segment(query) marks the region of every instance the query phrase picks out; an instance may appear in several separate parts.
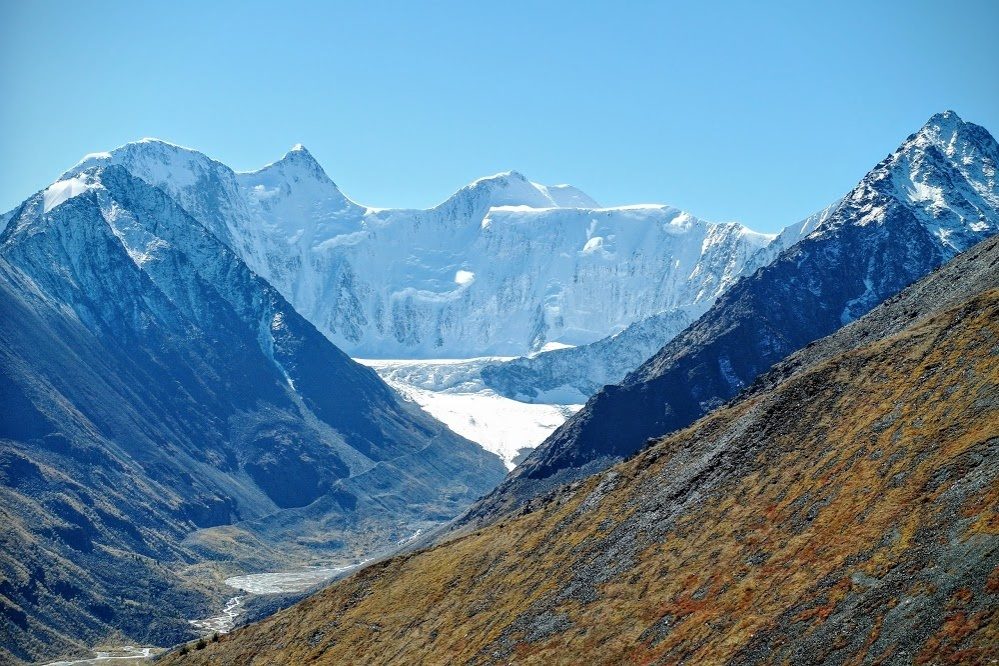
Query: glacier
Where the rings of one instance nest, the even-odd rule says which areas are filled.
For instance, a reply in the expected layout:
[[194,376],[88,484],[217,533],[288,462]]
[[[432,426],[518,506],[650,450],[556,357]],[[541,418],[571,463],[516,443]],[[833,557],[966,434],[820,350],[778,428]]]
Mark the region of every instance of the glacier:
[[265,278],[331,341],[352,356],[376,359],[455,358],[526,355],[554,345],[584,345],[620,332],[635,322],[672,309],[705,308],[738,277],[746,263],[775,237],[732,223],[710,223],[665,204],[603,208],[585,193],[569,185],[545,186],[512,171],[475,180],[435,207],[425,210],[375,208],[358,204],[343,194],[303,145],[296,145],[283,158],[254,172],[239,173],[197,151],[158,140],[147,139],[88,156],[59,179],[70,180],[94,165],[114,163],[164,191],[238,254],[258,274]]
[[501,458],[508,469],[512,469],[571,415],[582,408],[587,396],[565,394],[549,395],[543,400],[522,400],[519,396],[511,397],[487,385],[482,376],[483,369],[512,359],[498,357],[466,359],[426,359],[384,360],[354,359],[363,364],[372,367],[380,377],[406,399],[414,403],[458,434],[478,444]]

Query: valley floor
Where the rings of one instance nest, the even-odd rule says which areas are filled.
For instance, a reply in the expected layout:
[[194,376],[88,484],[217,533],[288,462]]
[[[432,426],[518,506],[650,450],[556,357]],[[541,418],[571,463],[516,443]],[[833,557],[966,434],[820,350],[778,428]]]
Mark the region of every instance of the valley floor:
[[96,650],[93,657],[49,662],[44,666],[102,666],[106,664],[112,666],[109,662],[113,662],[113,666],[148,663],[149,659],[164,651],[164,648],[152,647],[138,647],[127,645],[121,647]]

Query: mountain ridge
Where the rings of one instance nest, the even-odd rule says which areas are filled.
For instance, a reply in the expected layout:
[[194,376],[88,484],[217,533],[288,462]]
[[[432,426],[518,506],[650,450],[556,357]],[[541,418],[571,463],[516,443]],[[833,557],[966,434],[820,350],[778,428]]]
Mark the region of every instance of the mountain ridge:
[[334,343],[352,355],[371,358],[461,357],[526,353],[554,341],[577,345],[617,332],[644,315],[712,299],[742,268],[747,258],[772,239],[732,223],[710,224],[669,206],[581,207],[597,203],[573,187],[534,184],[517,172],[506,172],[473,181],[436,206],[427,210],[383,209],[356,205],[338,189],[307,152],[290,151],[284,158],[257,171],[238,173],[199,153],[163,142],[145,141],[90,156],[64,174],[64,181],[93,164],[119,163],[150,184],[162,188],[276,288]]
[[207,616],[225,592],[225,575],[331,561],[349,564],[446,519],[503,477],[503,463],[400,398],[369,369],[352,361],[298,314],[280,294],[164,192],[115,164],[79,171],[80,187],[54,205],[49,188],[26,200],[0,236],[0,390],[6,411],[0,424],[0,493],[9,530],[0,557],[0,614],[13,621],[5,626],[0,660],[54,657],[118,634],[133,642],[167,644],[191,635],[188,620]]
[[797,367],[776,372],[753,391],[667,436],[610,469],[556,489],[496,523],[429,548],[378,562],[288,609],[201,648],[170,652],[164,664],[275,662],[348,663],[578,663],[581,655],[592,664],[647,663],[760,664],[779,663],[987,663],[997,657],[999,554],[996,520],[999,371],[995,353],[999,315],[999,238],[974,246],[893,299],[799,354]]
[[646,440],[685,426],[735,396],[765,370],[794,351],[852,321],[966,248],[999,230],[999,185],[994,177],[999,160],[999,146],[987,131],[948,112],[935,116],[869,172],[808,235],[779,254],[775,260],[739,280],[719,297],[708,311],[620,383],[605,387],[523,461],[497,489],[475,504],[457,524],[459,530],[490,521],[555,486],[596,472],[639,449]]

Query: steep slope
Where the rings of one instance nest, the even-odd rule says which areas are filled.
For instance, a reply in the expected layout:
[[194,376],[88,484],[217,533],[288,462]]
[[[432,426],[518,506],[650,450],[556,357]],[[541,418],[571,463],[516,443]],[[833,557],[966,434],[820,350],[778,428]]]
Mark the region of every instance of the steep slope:
[[641,319],[615,335],[584,345],[551,350],[528,356],[488,363],[479,370],[484,385],[504,396],[528,402],[583,403],[604,386],[620,382],[628,373],[648,359],[670,340],[683,331],[711,304],[705,302],[694,306],[673,309]]
[[779,233],[773,241],[756,252],[743,267],[742,275],[748,276],[753,274],[760,268],[773,262],[780,254],[812,233],[828,220],[844,201],[840,200],[816,212],[802,220],[786,227]]
[[56,183],[22,204],[0,237],[0,383],[5,412],[0,422],[0,488],[5,524],[12,526],[0,555],[0,611],[6,618],[0,654],[5,659],[53,655],[118,632],[132,642],[174,641],[189,634],[186,619],[209,611],[211,580],[187,587],[178,572],[196,563],[216,559],[235,574],[247,567],[308,562],[320,557],[351,559],[451,516],[502,479],[505,469],[499,459],[456,435],[395,394],[371,370],[353,362],[303,319],[279,294],[163,192],[118,166],[92,167]]
[[550,487],[598,471],[638,449],[645,440],[685,426],[738,393],[764,371],[790,353],[852,321],[970,245],[999,231],[999,185],[995,177],[999,156],[999,145],[985,129],[963,121],[951,111],[933,116],[927,124],[872,170],[813,232],[781,254],[776,260],[734,284],[704,315],[618,385],[605,387],[533,452],[492,494],[472,507],[465,522],[487,521]]
[[738,275],[747,260],[772,239],[735,224],[710,224],[668,206],[637,206],[605,209],[574,187],[537,185],[515,171],[476,180],[430,210],[365,209],[346,198],[306,150],[299,145],[281,160],[256,172],[239,174],[197,152],[150,139],[88,157],[64,175],[67,180],[82,169],[102,164],[120,164],[138,177],[166,191],[282,293],[299,311],[333,342],[353,356],[372,358],[436,358],[527,354],[549,343],[586,344],[620,331],[636,320],[671,309],[707,305]]
[[[196,652],[169,655],[165,663],[257,664],[262,663],[687,663],[706,664],[989,663],[999,657],[999,304],[999,242],[991,239],[860,321],[820,343],[832,356],[800,354],[793,369],[762,383],[758,391],[653,444],[630,460],[538,499],[521,514],[432,549],[383,561],[287,610]],[[949,306],[937,302],[937,295],[951,295]]]

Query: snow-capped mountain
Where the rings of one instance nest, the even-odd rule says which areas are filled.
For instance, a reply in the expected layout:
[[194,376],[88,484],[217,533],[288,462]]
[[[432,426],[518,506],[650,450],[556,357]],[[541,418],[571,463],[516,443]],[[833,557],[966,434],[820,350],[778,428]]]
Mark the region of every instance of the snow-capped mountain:
[[603,389],[541,445],[495,491],[474,506],[466,520],[486,520],[557,484],[590,474],[637,450],[647,440],[685,426],[735,395],[783,357],[857,319],[888,298],[964,250],[999,231],[999,183],[996,179],[999,145],[985,128],[962,121],[953,111],[935,115],[870,172],[830,211],[822,212],[817,227],[767,265],[738,281],[702,316],[620,383]]
[[399,538],[448,518],[502,479],[505,470],[499,458],[457,435],[396,394],[371,370],[352,361],[295,311],[281,295],[164,192],[119,166],[103,162],[79,170],[26,200],[11,216],[0,238],[0,514],[7,547],[0,551],[0,606],[31,616],[31,622],[6,625],[4,645],[24,658],[77,648],[119,631],[133,642],[176,642],[189,636],[188,619],[209,609],[206,582],[186,579],[177,570],[220,560],[228,567],[274,567],[318,557],[348,559],[396,543]]
[[[479,371],[484,385],[504,396],[529,402],[553,403],[567,403],[583,402],[604,386],[621,382],[627,374],[642,364],[707,310],[714,301],[705,299],[692,305],[667,310],[636,321],[620,332],[588,344],[546,351],[508,360],[490,362],[482,365]],[[755,251],[742,268],[739,274],[747,276],[776,259],[782,252],[810,234],[836,210],[839,201],[785,228],[771,242]],[[734,280],[721,284],[722,290],[732,285]]]
[[590,343],[618,332],[637,320],[672,309],[706,306],[737,277],[748,259],[772,239],[733,223],[709,224],[677,209],[659,205],[603,208],[575,187],[537,185],[514,171],[476,180],[430,210],[380,209],[361,206],[345,197],[303,146],[297,146],[282,159],[256,172],[239,174],[197,152],[155,140],[146,140],[89,156],[63,176],[64,181],[97,164],[119,164],[147,182],[163,189],[243,258],[331,340],[352,355],[377,358],[429,358],[527,354],[553,342],[574,345]]

